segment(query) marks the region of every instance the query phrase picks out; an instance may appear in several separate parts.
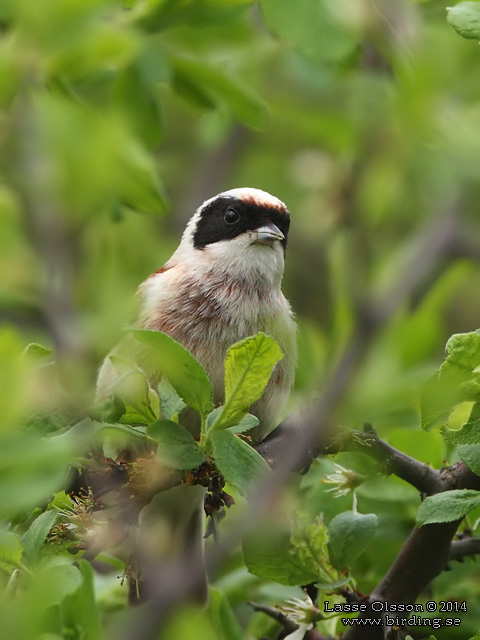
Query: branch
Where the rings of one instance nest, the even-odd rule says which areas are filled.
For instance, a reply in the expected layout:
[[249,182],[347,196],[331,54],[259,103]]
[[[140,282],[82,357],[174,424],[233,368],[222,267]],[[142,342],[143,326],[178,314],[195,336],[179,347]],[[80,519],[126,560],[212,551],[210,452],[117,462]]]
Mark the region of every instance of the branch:
[[353,451],[361,451],[381,463],[387,475],[393,473],[413,486],[421,492],[429,495],[443,491],[449,488],[441,472],[411,457],[388,444],[380,438],[371,425],[365,424],[363,432],[357,431],[349,432],[348,437],[341,448]]
[[247,603],[257,612],[261,612],[265,614],[280,624],[284,629],[287,634],[292,633],[298,629],[300,626],[293,622],[282,612],[278,609],[271,607],[265,606],[251,601]]
[[476,538],[470,535],[464,535],[463,537],[452,542],[450,548],[449,560],[454,561],[463,562],[465,557],[480,555],[480,538]]

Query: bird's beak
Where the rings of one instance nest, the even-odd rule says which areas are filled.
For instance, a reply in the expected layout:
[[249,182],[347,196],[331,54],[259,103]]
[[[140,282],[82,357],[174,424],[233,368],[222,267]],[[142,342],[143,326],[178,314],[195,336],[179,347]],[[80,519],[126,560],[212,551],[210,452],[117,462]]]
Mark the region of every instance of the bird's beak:
[[284,239],[284,235],[276,225],[272,223],[267,224],[253,231],[255,238],[253,242],[255,244],[261,244],[271,246],[274,241],[280,241]]

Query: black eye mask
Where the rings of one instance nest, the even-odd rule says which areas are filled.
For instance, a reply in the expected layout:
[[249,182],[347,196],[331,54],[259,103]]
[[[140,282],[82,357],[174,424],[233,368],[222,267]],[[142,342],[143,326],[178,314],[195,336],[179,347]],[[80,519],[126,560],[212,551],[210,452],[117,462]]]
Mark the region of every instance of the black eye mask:
[[224,240],[232,239],[248,231],[253,231],[270,223],[276,224],[285,237],[281,242],[285,251],[290,221],[288,210],[274,207],[263,206],[252,201],[244,201],[234,197],[222,196],[207,204],[202,211],[193,235],[194,248],[202,250],[208,245]]

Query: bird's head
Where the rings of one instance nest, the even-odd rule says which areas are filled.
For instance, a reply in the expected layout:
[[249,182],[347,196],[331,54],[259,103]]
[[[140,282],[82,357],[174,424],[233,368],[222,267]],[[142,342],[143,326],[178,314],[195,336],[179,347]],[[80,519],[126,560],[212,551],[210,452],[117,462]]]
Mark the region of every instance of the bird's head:
[[251,188],[239,188],[226,191],[208,200],[201,205],[187,225],[179,250],[184,258],[189,254],[193,261],[213,266],[225,272],[235,273],[241,278],[260,277],[279,282],[283,274],[285,252],[290,222],[289,212],[285,204],[277,198],[262,190]]

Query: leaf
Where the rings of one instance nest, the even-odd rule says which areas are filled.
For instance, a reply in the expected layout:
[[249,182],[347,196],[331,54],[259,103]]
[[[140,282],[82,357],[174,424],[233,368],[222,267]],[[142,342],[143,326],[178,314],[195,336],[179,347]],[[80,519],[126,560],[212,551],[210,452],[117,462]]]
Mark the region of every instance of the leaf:
[[215,589],[209,589],[209,609],[215,629],[217,630],[218,638],[224,638],[230,640],[244,640],[245,636],[243,631],[238,622],[233,612],[232,608],[228,599],[222,591]]
[[52,562],[44,567],[37,573],[35,581],[32,586],[32,601],[42,602],[42,606],[46,609],[50,606],[57,605],[66,597],[73,594],[82,584],[82,575],[77,567],[70,564],[64,563],[62,558],[56,557]]
[[176,91],[195,106],[205,109],[213,108],[224,104],[237,119],[245,124],[255,128],[264,128],[267,117],[267,110],[266,105],[261,98],[234,76],[229,74],[222,68],[196,60],[183,58],[172,58],[170,62],[172,67],[173,74],[172,83]]
[[130,439],[137,440],[146,440],[145,427],[140,428],[136,428],[129,425],[118,423],[99,423],[95,423],[96,431],[102,438],[114,436],[118,436],[122,441]]
[[475,444],[480,443],[480,402],[478,402],[473,404],[468,420],[462,425],[460,429],[455,430],[444,427],[442,429],[442,434],[446,441],[452,445],[471,444]]
[[160,420],[149,426],[147,430],[147,434],[158,442],[157,457],[166,465],[174,469],[180,469],[184,470],[198,468],[206,459],[205,454],[193,437],[184,427],[175,422],[167,420]]
[[269,527],[248,534],[243,541],[243,550],[245,565],[250,572],[259,577],[268,580],[272,580],[281,584],[290,586],[307,584],[317,581],[317,573],[302,564],[297,555],[290,538],[290,532],[281,532]]
[[53,351],[49,348],[42,345],[38,343],[29,343],[25,349],[24,353],[33,360],[41,360],[52,355]]
[[308,58],[320,63],[340,62],[346,59],[357,46],[356,35],[337,19],[327,3],[316,0],[304,0],[300,3],[291,2],[291,0],[261,0],[260,4],[264,21],[268,28],[277,36]]
[[465,38],[470,39],[480,40],[480,6],[479,2],[468,1],[461,2],[452,7],[447,7],[447,21],[455,30],[460,35]]
[[458,447],[458,453],[461,459],[470,469],[475,474],[480,476],[480,443],[476,444],[468,445],[463,445]]
[[327,530],[320,516],[312,523],[305,523],[303,517],[297,517],[291,536],[291,540],[297,556],[304,566],[316,573],[316,584],[322,589],[336,588],[344,584],[350,580],[349,576],[340,577],[333,567],[329,559],[327,551]]
[[135,364],[117,356],[110,355],[109,358],[117,371],[120,375],[116,381],[113,389],[115,394],[122,402],[124,406],[124,411],[119,421],[128,424],[148,424],[158,419],[158,416],[152,407],[151,398],[151,390],[144,374]]
[[343,570],[347,567],[362,553],[373,537],[376,531],[377,525],[377,518],[375,514],[361,514],[350,511],[341,513],[332,520],[328,528],[328,550],[330,559],[333,566],[339,570]]
[[228,350],[225,362],[225,402],[222,411],[213,425],[212,429],[224,428],[239,424],[251,405],[261,397],[272,373],[273,368],[278,361],[282,359],[283,355],[280,348],[272,337],[261,332],[245,339],[235,344]]
[[14,533],[0,529],[0,567],[10,572],[11,570],[19,565],[23,557],[24,549],[20,536]]
[[187,406],[167,379],[163,379],[158,386],[158,390],[160,405],[160,415],[163,419],[176,421],[178,414]]
[[133,330],[132,334],[140,342],[149,348],[142,357],[153,371],[160,376],[165,376],[183,400],[202,415],[206,414],[214,408],[212,399],[213,393],[212,386],[202,366],[186,349],[173,339],[162,332],[149,330]]
[[418,525],[422,526],[428,524],[451,522],[461,519],[471,511],[480,505],[480,492],[472,490],[450,490],[426,498],[420,506],[417,513],[416,521]]
[[[247,413],[241,420],[238,424],[233,426],[229,427],[229,430],[234,433],[245,433],[259,425],[259,421],[257,417],[251,414]],[[216,408],[208,414],[207,419],[207,430],[214,424],[216,420],[223,410],[223,405]]]
[[268,465],[258,452],[239,437],[229,430],[218,430],[210,433],[209,440],[212,447],[215,463],[221,473],[228,482],[239,489],[243,493],[247,493],[261,481],[271,470]]
[[58,515],[55,510],[48,510],[39,515],[32,523],[26,532],[23,536],[22,540],[25,552],[26,559],[31,562],[36,560],[44,544],[48,534],[56,522]]
[[446,347],[446,358],[440,368],[425,385],[421,399],[422,427],[427,430],[440,423],[445,421],[452,410],[456,405],[464,401],[476,401],[480,399],[480,331],[453,335],[448,341]]
[[77,562],[82,578],[82,582],[78,589],[64,599],[61,605],[62,621],[65,628],[76,629],[81,629],[81,637],[85,640],[100,640],[103,638],[102,623],[99,608],[99,604],[96,602],[94,588],[94,571],[90,563],[84,560],[80,560]]

